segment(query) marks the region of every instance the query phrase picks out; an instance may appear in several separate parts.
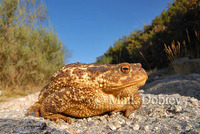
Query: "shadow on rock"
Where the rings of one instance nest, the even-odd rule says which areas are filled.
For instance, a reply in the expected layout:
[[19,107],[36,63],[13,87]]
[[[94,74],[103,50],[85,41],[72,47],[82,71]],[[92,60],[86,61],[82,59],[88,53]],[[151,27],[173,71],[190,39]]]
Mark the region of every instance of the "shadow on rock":
[[165,78],[162,78],[158,79],[146,84],[140,89],[143,89],[145,94],[157,94],[155,95],[162,94],[177,94],[177,93],[181,95],[182,96],[188,96],[193,97],[199,100],[200,100],[200,81],[195,79],[193,75],[187,75],[189,76],[183,75],[178,75],[174,76],[170,76]]
[[0,133],[21,133],[25,134],[32,133],[62,133],[62,131],[58,130],[53,128],[53,129],[47,126],[45,122],[38,121],[30,119],[14,120],[16,119],[0,119]]

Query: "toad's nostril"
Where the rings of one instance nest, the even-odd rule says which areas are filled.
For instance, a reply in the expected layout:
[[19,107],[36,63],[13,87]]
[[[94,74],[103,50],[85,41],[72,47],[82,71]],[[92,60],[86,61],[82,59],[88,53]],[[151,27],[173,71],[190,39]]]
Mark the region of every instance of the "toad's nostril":
[[141,68],[139,68],[139,71],[143,71],[143,69]]
[[139,67],[142,67],[141,63],[136,63],[135,65]]

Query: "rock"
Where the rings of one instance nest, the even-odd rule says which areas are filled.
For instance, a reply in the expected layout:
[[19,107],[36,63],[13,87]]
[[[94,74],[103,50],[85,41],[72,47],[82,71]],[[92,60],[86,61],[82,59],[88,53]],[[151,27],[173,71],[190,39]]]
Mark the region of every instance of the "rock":
[[150,127],[148,125],[144,127],[145,131],[149,131],[150,129]]
[[144,93],[144,90],[138,90],[139,93]]
[[138,124],[134,124],[133,127],[133,128],[135,131],[140,129],[140,126]]
[[118,122],[120,121],[116,121],[112,124],[117,128],[120,128],[121,126],[122,125]]
[[131,125],[132,121],[130,120],[126,120],[125,124],[127,125]]
[[118,124],[122,124],[120,125],[125,124],[126,121],[124,119],[120,119],[118,122],[120,123]]
[[144,118],[140,115],[135,116],[136,119],[138,119],[138,121],[142,121],[143,119]]
[[108,124],[108,127],[112,130],[116,130],[117,128],[112,124]]
[[190,98],[190,100],[189,100],[193,105],[198,106],[198,100],[194,98]]
[[177,112],[177,113],[182,111],[182,107],[180,106],[175,106],[175,112]]
[[131,113],[129,116],[130,119],[131,117],[131,119],[135,117],[135,113]]
[[2,95],[2,91],[0,89],[0,97]]
[[89,116],[89,118],[87,118],[87,121],[90,122],[92,120]]
[[200,58],[196,59],[189,59],[188,57],[185,57],[178,59],[172,62],[172,65],[174,69],[175,73],[179,74],[183,74],[196,73],[200,73]]

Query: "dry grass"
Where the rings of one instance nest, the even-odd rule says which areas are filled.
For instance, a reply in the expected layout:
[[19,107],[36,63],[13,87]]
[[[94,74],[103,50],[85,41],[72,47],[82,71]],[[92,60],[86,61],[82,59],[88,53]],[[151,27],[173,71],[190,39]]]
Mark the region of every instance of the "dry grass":
[[167,56],[170,61],[172,61],[179,58],[185,53],[187,53],[186,43],[185,45],[184,41],[182,46],[180,42],[177,42],[177,46],[174,40],[171,45],[172,46],[166,46],[168,45],[164,44],[165,48],[165,52],[167,53]]
[[187,40],[188,40],[186,44],[186,41],[183,41],[181,44],[178,40],[177,42],[173,41],[170,46],[168,46],[165,44],[164,43],[165,51],[166,53],[168,58],[171,62],[177,59],[182,57],[199,58],[200,56],[200,39],[199,41],[200,37],[199,32],[195,31],[195,38],[196,36],[195,42],[191,43],[191,41],[187,28],[186,30],[187,36]]
[[16,97],[26,96],[26,95],[34,93],[41,90],[43,86],[44,85],[36,86],[32,85],[28,85],[26,86],[17,86],[13,87],[15,86],[11,87],[7,86],[0,87],[2,91],[2,93],[0,97],[0,102],[3,102],[8,100],[9,98]]

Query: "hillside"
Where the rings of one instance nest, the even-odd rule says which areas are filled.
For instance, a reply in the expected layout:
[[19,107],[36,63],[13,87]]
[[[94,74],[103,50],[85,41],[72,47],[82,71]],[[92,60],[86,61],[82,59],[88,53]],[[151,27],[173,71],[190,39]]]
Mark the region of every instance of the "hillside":
[[96,64],[112,63],[116,63],[127,62],[132,63],[139,62],[147,69],[159,68],[168,66],[171,61],[178,58],[186,56],[190,58],[196,58],[200,57],[200,15],[199,17],[200,11],[200,0],[175,0],[173,4],[169,4],[168,10],[164,9],[162,13],[154,19],[150,25],[145,25],[142,30],[138,30],[131,32],[129,36],[124,36],[118,40],[114,42],[114,43],[108,50],[104,55],[97,57]]

